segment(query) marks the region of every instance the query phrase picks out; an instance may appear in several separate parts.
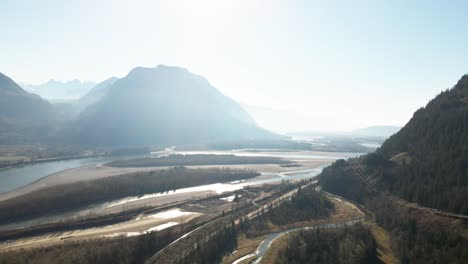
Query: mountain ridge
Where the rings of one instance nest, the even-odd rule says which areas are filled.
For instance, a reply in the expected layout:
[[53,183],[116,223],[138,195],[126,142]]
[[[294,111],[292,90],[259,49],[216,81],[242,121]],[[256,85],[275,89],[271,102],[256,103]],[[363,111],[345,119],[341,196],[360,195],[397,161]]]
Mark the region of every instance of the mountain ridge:
[[23,143],[29,143],[42,141],[49,136],[54,127],[56,119],[53,107],[39,96],[34,94],[29,93],[23,89],[9,77],[0,72],[0,144]]
[[[468,101],[468,76],[464,75],[452,88],[444,91],[415,112],[413,116],[401,130],[387,139],[375,153],[369,154],[360,158],[360,163],[364,165],[367,174],[371,176],[375,182],[391,193],[408,201],[424,206],[461,214],[468,215]],[[325,171],[321,179],[325,186],[345,195],[364,183],[352,173],[345,171],[350,168],[346,162],[338,162]],[[352,183],[347,183],[348,190],[341,190],[337,182],[356,181]],[[361,190],[352,195],[361,199],[365,191]]]
[[91,81],[82,81],[78,79],[68,80],[70,81],[58,81],[54,79],[51,79],[46,82],[41,84],[37,84],[37,85],[21,83],[20,86],[27,91],[33,93],[40,95],[43,98],[47,100],[73,99],[78,99],[85,95],[89,91],[97,84]]
[[71,137],[73,141],[85,144],[122,145],[167,144],[179,144],[210,141],[224,139],[231,139],[269,137],[277,136],[257,126],[255,122],[242,107],[233,100],[225,96],[208,82],[204,77],[190,73],[186,68],[160,65],[153,68],[138,67],[133,69],[124,77],[115,81],[111,86],[108,93],[97,103],[89,107],[80,114],[77,119],[67,130],[67,136]]

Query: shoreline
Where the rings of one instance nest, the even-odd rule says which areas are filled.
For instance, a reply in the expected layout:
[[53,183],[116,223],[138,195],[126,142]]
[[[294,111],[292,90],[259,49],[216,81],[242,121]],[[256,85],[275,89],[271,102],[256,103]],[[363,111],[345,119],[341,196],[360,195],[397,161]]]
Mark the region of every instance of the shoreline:
[[[51,186],[71,183],[81,181],[86,181],[140,171],[157,170],[173,167],[171,166],[145,167],[116,167],[104,166],[102,163],[97,165],[85,165],[56,172],[40,178],[25,185],[6,192],[0,193],[0,202],[34,191],[42,189]],[[299,151],[283,152],[279,153],[271,152],[256,152],[254,156],[278,156],[285,159],[300,163],[332,162],[337,159],[336,152]],[[280,167],[276,164],[237,164],[233,165],[194,165],[185,167],[192,168],[226,167],[233,168],[243,168],[252,169],[263,172],[284,172],[294,170],[294,167]],[[247,153],[240,151],[218,151],[215,150],[206,152],[215,153],[228,153],[236,155],[244,155]],[[339,154],[344,158],[359,154],[355,153],[343,152]],[[189,154],[196,153],[200,153],[197,151],[189,151],[185,152],[179,152]],[[105,157],[103,156],[95,156],[98,157]],[[91,156],[86,157],[91,158]]]

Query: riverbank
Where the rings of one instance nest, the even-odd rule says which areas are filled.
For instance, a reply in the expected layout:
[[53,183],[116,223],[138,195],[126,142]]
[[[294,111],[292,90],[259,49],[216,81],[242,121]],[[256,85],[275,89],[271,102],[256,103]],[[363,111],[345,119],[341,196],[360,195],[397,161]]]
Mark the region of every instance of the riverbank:
[[[11,184],[15,181],[19,181],[28,183],[0,194],[0,201],[6,200],[48,187],[82,181],[86,181],[140,171],[167,169],[168,166],[157,167],[115,168],[102,165],[113,160],[124,159],[126,157],[118,157],[111,159],[106,156],[98,158],[66,161],[67,164],[54,164],[54,162],[40,164],[48,168],[35,168],[34,166],[19,168],[19,171],[4,171],[0,173],[0,181],[8,181],[4,184]],[[229,154],[247,156],[267,156],[283,158],[291,161],[295,164],[300,164],[302,167],[281,167],[275,164],[226,165],[208,165],[186,166],[190,168],[200,168],[225,167],[235,169],[253,169],[265,173],[280,173],[300,169],[308,169],[328,164],[339,158],[346,158],[355,155],[354,153],[328,153],[300,151],[301,152],[265,152],[247,153],[240,151],[207,151],[205,152],[193,151],[187,152],[176,152],[176,154]],[[54,166],[58,167],[61,170],[57,171]],[[42,170],[45,175],[40,177]],[[24,179],[22,178],[35,177],[31,179]],[[47,171],[54,172],[47,175]]]

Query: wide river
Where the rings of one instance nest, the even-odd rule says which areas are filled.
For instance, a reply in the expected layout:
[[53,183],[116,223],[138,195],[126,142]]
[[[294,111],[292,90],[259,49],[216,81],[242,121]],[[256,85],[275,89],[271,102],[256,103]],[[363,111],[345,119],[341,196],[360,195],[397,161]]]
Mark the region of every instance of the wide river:
[[[100,210],[132,203],[141,200],[149,199],[161,196],[173,195],[187,193],[209,191],[217,193],[227,192],[241,189],[245,186],[276,182],[284,180],[290,180],[309,179],[318,175],[326,165],[305,169],[301,168],[284,172],[260,172],[264,177],[255,178],[228,183],[221,183],[211,184],[180,189],[171,192],[161,193],[150,193],[142,196],[128,197],[91,205],[86,207],[71,211],[48,215],[37,218],[0,226],[0,230],[4,230],[57,221],[78,215],[84,215]],[[106,157],[79,159],[33,164],[22,167],[13,168],[0,171],[0,191],[7,192],[29,184],[49,175],[57,173],[62,171],[79,167],[92,167],[115,160],[134,158],[126,156],[128,157]],[[170,151],[169,153],[152,153],[153,156],[172,154],[231,154],[249,156],[267,156],[278,157],[297,160],[329,160],[331,164],[333,160],[361,155],[361,153],[291,152],[261,152],[229,151],[178,152]]]
[[[27,185],[47,176],[66,170],[80,167],[91,166],[95,166],[117,160],[131,158],[129,157],[124,157],[109,156],[105,157],[101,157],[76,159],[39,163],[5,169],[0,169],[0,193],[8,192]],[[337,159],[361,155],[363,153],[341,153],[299,152],[256,152],[234,151],[198,151],[190,152],[169,152],[171,153],[194,154],[231,154],[247,156],[269,156],[294,159],[330,159],[331,161]]]
[[11,191],[32,183],[46,176],[66,170],[84,166],[94,166],[123,158],[107,156],[107,157],[84,158],[80,159],[73,159],[67,160],[38,163],[17,167],[4,169],[0,169],[0,193]]

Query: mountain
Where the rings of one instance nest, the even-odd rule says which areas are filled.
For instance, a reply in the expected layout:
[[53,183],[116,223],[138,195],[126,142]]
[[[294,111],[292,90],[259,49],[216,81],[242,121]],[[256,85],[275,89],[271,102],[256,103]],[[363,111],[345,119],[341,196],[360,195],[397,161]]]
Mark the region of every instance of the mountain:
[[[325,191],[336,194],[365,206],[366,211],[372,214],[372,218],[378,226],[382,227],[389,236],[390,247],[399,263],[436,263],[442,261],[453,263],[464,263],[467,257],[468,239],[466,235],[466,220],[458,214],[468,215],[468,76],[463,76],[453,88],[441,93],[424,107],[416,111],[408,123],[398,132],[386,140],[382,146],[375,152],[362,157],[348,160],[340,160],[325,169],[318,177],[320,184]],[[427,207],[432,209],[422,209],[414,203]],[[401,198],[411,203],[401,202]]]
[[209,142],[219,140],[231,140],[263,138],[276,138],[277,136],[257,126],[255,122],[240,105],[222,94],[208,82],[205,78],[191,73],[186,69],[161,65],[154,68],[147,68],[139,67],[132,70],[127,76],[116,81],[109,87],[106,95],[98,102],[88,107],[66,130],[66,137],[71,139],[74,143],[94,145],[136,145],[159,144],[187,144]]
[[397,133],[384,142],[377,154],[384,159],[393,161],[402,164],[395,173],[385,179],[384,183],[389,189],[410,200],[431,207],[468,214],[468,75],[464,75],[452,89],[443,92],[427,104],[427,106],[416,111],[410,121]]
[[80,113],[84,110],[89,106],[98,103],[102,98],[106,96],[109,91],[111,86],[119,79],[115,77],[110,77],[112,78],[107,79],[96,85],[85,95],[79,99],[75,104],[74,102],[74,110],[76,114]]
[[387,138],[396,133],[402,128],[398,126],[371,126],[369,127],[353,130],[351,133],[355,135],[376,137]]
[[34,94],[31,94],[25,91],[10,78],[0,73],[0,144],[15,144],[37,142],[42,140],[49,135],[55,121],[55,116],[53,107],[46,101]]
[[[361,158],[361,163],[369,175],[382,187],[397,196],[424,206],[468,215],[468,75],[464,75],[454,87],[441,93],[424,107],[416,111],[410,121],[398,132],[386,140],[378,150]],[[328,169],[324,174],[323,181],[324,185],[339,192],[351,192],[352,186],[362,182],[356,178],[355,183],[350,183],[352,177],[358,176],[344,171],[349,167],[347,163],[340,162]],[[347,190],[339,190],[341,186],[346,186]],[[361,194],[366,193],[361,190],[356,192]]]
[[29,92],[37,94],[46,99],[49,100],[77,99],[80,98],[88,92],[92,88],[96,85],[96,83],[87,81],[83,82],[77,79],[65,82],[56,81],[52,79],[45,83],[38,85],[22,84],[22,87]]

